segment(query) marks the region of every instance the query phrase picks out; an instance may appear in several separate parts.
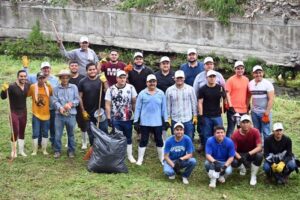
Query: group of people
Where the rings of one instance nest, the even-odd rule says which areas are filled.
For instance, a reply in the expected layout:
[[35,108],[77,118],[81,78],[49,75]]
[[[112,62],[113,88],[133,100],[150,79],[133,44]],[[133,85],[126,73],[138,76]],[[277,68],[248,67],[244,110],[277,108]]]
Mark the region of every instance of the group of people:
[[[196,49],[187,49],[187,63],[181,65],[179,71],[172,71],[170,58],[164,55],[160,60],[160,70],[154,73],[144,62],[144,55],[140,52],[136,52],[133,57],[133,65],[128,65],[118,60],[119,55],[117,50],[111,50],[109,54],[109,60],[99,60],[94,51],[89,48],[89,40],[85,36],[80,38],[80,48],[70,51],[65,50],[62,41],[58,41],[61,53],[70,60],[68,70],[61,70],[55,77],[51,73],[51,66],[49,62],[43,62],[38,73],[34,75],[29,73],[29,61],[25,56],[22,60],[24,68],[17,72],[17,80],[9,85],[3,84],[1,90],[1,99],[9,98],[12,127],[11,150],[11,158],[17,157],[16,148],[18,142],[20,156],[27,156],[24,150],[24,133],[27,121],[26,97],[32,97],[32,129],[33,151],[31,155],[36,155],[40,145],[44,155],[47,155],[48,130],[55,158],[61,157],[63,131],[66,126],[67,138],[68,156],[72,158],[75,154],[75,141],[74,130],[77,123],[82,133],[82,149],[87,149],[87,139],[92,147],[94,138],[91,129],[91,122],[104,132],[108,132],[108,127],[112,127],[122,131],[127,140],[127,156],[129,161],[138,165],[142,165],[150,134],[154,135],[159,162],[163,165],[163,172],[171,179],[175,179],[175,175],[180,174],[183,168],[182,178],[183,184],[189,184],[188,179],[196,165],[196,160],[193,156],[194,148],[193,142],[196,128],[200,139],[198,151],[204,151],[206,156],[205,167],[210,179],[209,187],[214,188],[217,181],[224,183],[233,168],[239,168],[241,176],[246,174],[246,169],[250,168],[251,174],[250,185],[256,185],[257,181],[256,175],[265,157],[264,170],[268,177],[275,177],[278,183],[285,183],[289,174],[298,168],[292,150],[291,140],[282,133],[284,129],[282,123],[274,123],[272,135],[271,126],[272,116],[271,112],[274,99],[274,87],[269,81],[263,78],[264,74],[263,68],[258,65],[253,67],[253,80],[249,81],[244,74],[245,67],[242,61],[235,62],[234,68],[235,74],[225,81],[221,73],[214,70],[214,59],[206,56],[203,63],[197,60],[198,56]],[[133,127],[140,136],[137,161],[133,156],[132,143],[132,137]],[[223,126],[222,115],[225,111],[227,115],[227,128],[226,133]],[[167,131],[170,127],[172,135],[167,138]]]

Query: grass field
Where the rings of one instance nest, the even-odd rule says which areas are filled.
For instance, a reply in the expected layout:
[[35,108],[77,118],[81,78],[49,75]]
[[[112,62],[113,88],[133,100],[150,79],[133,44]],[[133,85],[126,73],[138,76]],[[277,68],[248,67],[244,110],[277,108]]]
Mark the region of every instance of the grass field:
[[[10,130],[8,120],[8,114],[7,101],[0,101],[0,199],[119,199],[251,199],[268,199],[272,200],[277,199],[300,199],[300,176],[294,172],[291,176],[288,185],[284,186],[278,186],[267,181],[264,173],[260,170],[258,178],[258,184],[254,187],[250,187],[249,182],[250,178],[248,173],[246,177],[241,177],[235,170],[232,176],[227,179],[225,184],[222,185],[218,184],[216,189],[212,190],[208,188],[209,179],[204,171],[204,156],[197,153],[194,154],[198,161],[197,166],[192,175],[188,186],[183,185],[179,176],[174,181],[170,181],[162,174],[162,167],[158,161],[155,146],[153,142],[150,143],[146,152],[145,161],[142,166],[138,166],[128,163],[129,170],[129,174],[99,174],[89,173],[86,169],[86,162],[82,160],[84,153],[80,148],[80,132],[76,130],[77,150],[75,159],[69,159],[66,155],[66,148],[63,149],[63,155],[60,159],[54,160],[52,151],[49,146],[50,156],[43,156],[40,151],[36,157],[30,156],[32,150],[31,143],[31,114],[29,109],[28,116],[28,122],[26,130],[26,148],[27,158],[18,157],[13,163],[9,163],[6,157],[10,152]],[[284,123],[287,135],[291,137],[293,141],[293,149],[296,155],[300,155],[300,102],[288,99],[287,97],[276,97],[275,104],[273,110],[273,122],[280,121]],[[0,56],[0,85],[5,81],[14,81],[16,71],[20,68],[21,64],[19,60],[14,60],[8,57]],[[66,67],[66,65],[57,61],[52,63],[54,72],[58,72],[60,68]],[[35,61],[32,61],[32,72],[38,72],[40,61]],[[134,156],[137,157],[137,142],[134,138]],[[30,99],[27,104],[30,105]]]

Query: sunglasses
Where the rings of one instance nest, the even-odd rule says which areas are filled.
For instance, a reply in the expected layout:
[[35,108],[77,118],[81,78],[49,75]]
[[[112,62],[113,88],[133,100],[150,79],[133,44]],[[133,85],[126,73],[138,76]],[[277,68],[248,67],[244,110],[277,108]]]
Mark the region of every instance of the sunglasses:
[[216,76],[217,75],[213,75],[209,76],[209,78],[215,78]]

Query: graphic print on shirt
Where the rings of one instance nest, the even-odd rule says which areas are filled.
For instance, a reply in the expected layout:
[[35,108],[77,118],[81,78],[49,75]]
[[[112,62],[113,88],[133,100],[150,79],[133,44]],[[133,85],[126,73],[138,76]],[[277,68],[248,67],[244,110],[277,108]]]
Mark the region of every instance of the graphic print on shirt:
[[126,120],[124,121],[131,120],[131,119],[133,115],[131,108],[131,92],[128,88],[127,90],[114,88],[111,90],[112,96],[112,103],[113,101],[112,113],[115,120]]
[[36,100],[35,103],[38,107],[44,107],[46,104],[46,102],[44,98],[44,95],[38,94],[37,102]]

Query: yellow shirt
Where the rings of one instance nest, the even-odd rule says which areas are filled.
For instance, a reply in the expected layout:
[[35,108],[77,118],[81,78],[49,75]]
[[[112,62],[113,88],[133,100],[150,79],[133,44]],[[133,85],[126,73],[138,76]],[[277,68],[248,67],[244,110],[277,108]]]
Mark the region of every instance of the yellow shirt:
[[41,120],[49,120],[50,118],[50,109],[49,111],[50,103],[50,96],[52,96],[52,89],[50,85],[46,84],[46,87],[48,87],[49,94],[48,95],[44,86],[40,87],[38,87],[37,94],[37,98],[36,100],[35,90],[36,84],[32,84],[29,89],[27,96],[29,97],[30,95],[32,98],[32,111],[34,116]]

